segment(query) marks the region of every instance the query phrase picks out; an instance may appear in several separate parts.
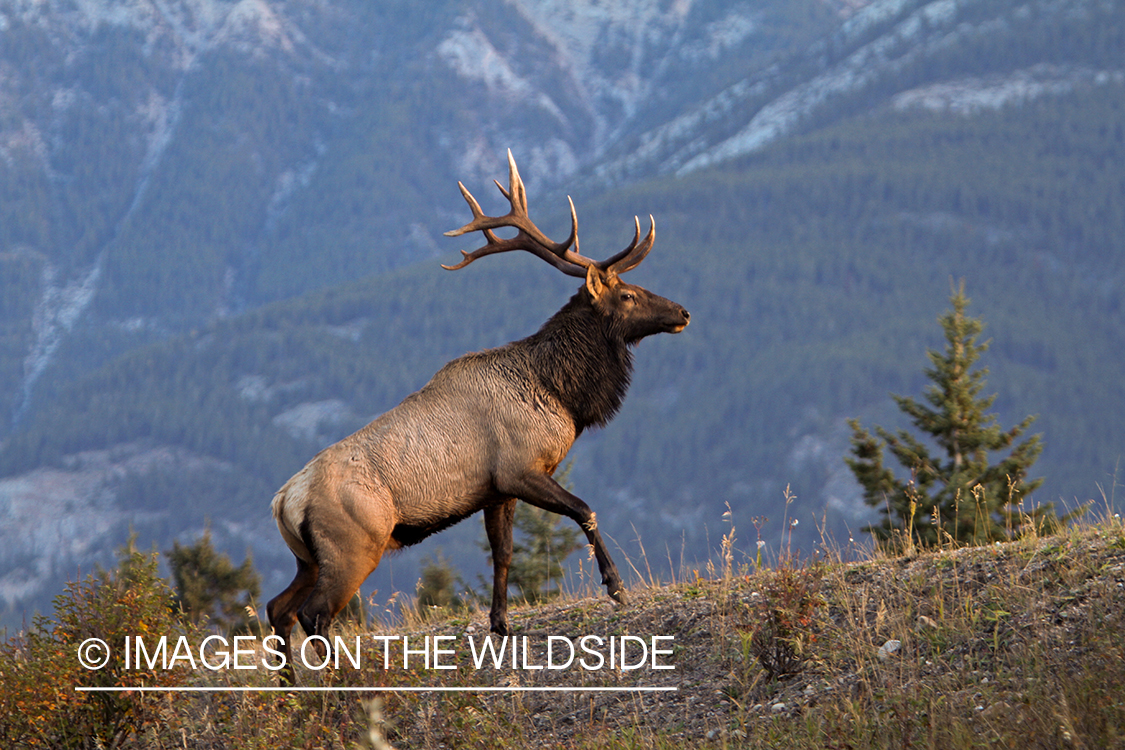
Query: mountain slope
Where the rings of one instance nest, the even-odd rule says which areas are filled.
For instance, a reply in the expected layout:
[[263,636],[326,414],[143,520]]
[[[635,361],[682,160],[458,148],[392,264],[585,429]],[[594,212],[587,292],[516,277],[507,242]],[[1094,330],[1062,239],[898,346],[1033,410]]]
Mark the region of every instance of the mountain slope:
[[[808,18],[790,20],[791,3],[769,3],[753,11],[716,4],[637,2],[611,12],[595,3],[404,3],[190,0],[66,6],[11,1],[0,3],[0,242],[5,258],[0,282],[10,303],[1,412],[17,422],[35,399],[35,386],[81,317],[102,331],[76,343],[100,360],[224,315],[435,255],[435,241],[459,207],[455,191],[439,189],[461,179],[474,186],[502,169],[504,148],[516,148],[530,186],[559,185],[596,160],[653,105],[674,111],[705,75],[709,88],[729,83],[731,61],[759,57],[827,30],[834,16],[814,0],[800,0]],[[62,364],[63,373],[89,366],[73,359]]]

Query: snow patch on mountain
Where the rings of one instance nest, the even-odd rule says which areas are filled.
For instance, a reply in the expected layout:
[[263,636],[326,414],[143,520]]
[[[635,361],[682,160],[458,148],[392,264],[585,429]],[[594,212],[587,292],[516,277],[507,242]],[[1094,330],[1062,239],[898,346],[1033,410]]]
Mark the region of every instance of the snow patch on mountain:
[[24,376],[21,399],[12,418],[18,422],[30,404],[32,392],[36,383],[48,366],[61,343],[93,299],[101,272],[101,264],[97,263],[83,274],[63,282],[57,281],[58,271],[51,263],[45,263],[41,283],[43,291],[32,318],[34,342],[24,361]]
[[[820,74],[788,88],[759,109],[739,132],[703,149],[700,139],[686,145],[666,160],[664,169],[683,175],[754,152],[795,130],[815,113],[832,102],[861,91],[931,55],[977,37],[1004,31],[1011,20],[1003,15],[970,23],[962,19],[961,8],[981,4],[966,0],[936,0],[909,11],[907,0],[885,0],[868,5],[841,26],[840,40],[858,40],[866,32],[906,12],[903,19]],[[896,107],[952,108],[958,111],[971,112],[1037,96],[1068,91],[1084,80],[1113,80],[1114,72],[1065,69],[1043,64],[1026,70],[984,78],[932,85],[898,95],[894,101]],[[734,86],[725,93],[746,96]]]
[[534,28],[537,35],[549,42],[560,59],[560,67],[569,73],[576,88],[591,103],[597,126],[593,150],[598,153],[612,140],[618,128],[635,114],[645,99],[652,94],[654,84],[669,61],[663,53],[676,44],[693,5],[693,0],[678,0],[668,3],[657,0],[630,0],[608,3],[597,0],[520,0],[513,5]]
[[[8,168],[13,168],[20,159],[29,158],[41,164],[45,165],[47,161],[47,146],[40,130],[29,120],[23,120],[18,126],[7,129],[0,129],[0,158]],[[3,80],[0,78],[0,114],[4,113],[9,109],[5,105],[3,94]]]
[[[646,51],[657,43],[672,36],[682,25],[693,4],[690,0],[676,0],[670,4],[656,0],[630,0],[608,3],[591,0],[523,0],[514,6],[534,27],[538,35],[550,41],[580,83],[596,96],[616,100],[628,116],[634,111],[640,98],[647,95],[650,74],[644,70]],[[598,57],[610,48],[623,59],[616,65],[599,64]]]
[[717,59],[727,50],[737,45],[757,32],[759,28],[759,18],[748,5],[729,9],[722,19],[706,24],[702,38],[685,44],[680,51],[681,58],[695,63]]
[[[824,104],[843,95],[855,92],[941,46],[947,45],[960,36],[979,32],[966,23],[952,29],[957,20],[955,0],[937,0],[914,11],[885,34],[862,46],[838,64],[805,82],[792,87],[758,110],[741,131],[689,159],[675,170],[681,176],[756,151],[790,132]],[[900,13],[907,4],[905,0],[887,0],[870,5],[844,24],[841,34],[845,39],[855,38],[863,31]]]
[[[50,263],[45,263],[41,283],[42,293],[32,318],[33,343],[24,363],[24,375],[20,399],[12,419],[17,423],[30,406],[36,384],[51,362],[59,347],[91,304],[97,292],[108,244],[99,251],[94,263],[82,272],[60,281],[60,270]],[[154,172],[173,137],[182,106],[179,85],[173,101],[168,102],[154,88],[136,109],[135,116],[142,124],[141,128],[147,143],[146,153],[141,165],[131,204],[118,224],[124,222],[136,210]],[[59,89],[52,98],[56,110],[70,106],[76,97],[70,89]],[[45,152],[40,158],[48,175],[52,174],[48,158]],[[24,120],[24,131],[31,127],[30,121]]]
[[[660,83],[675,66],[706,66],[759,32],[762,11],[745,2],[724,9],[705,22],[693,17],[694,1],[631,0],[612,4],[590,0],[514,0],[510,5],[532,29],[518,44],[535,48],[539,62],[548,61],[553,75],[543,78],[524,55],[512,53],[512,40],[499,44],[501,31],[483,25],[468,11],[437,47],[438,57],[465,80],[483,84],[490,95],[548,112],[560,126],[557,132],[537,132],[529,143],[519,144],[523,151],[541,149],[520,163],[531,178],[558,183],[583,166],[594,164],[630,128],[630,124],[660,91]],[[459,146],[454,155],[464,173],[485,175],[497,168],[493,154],[512,144],[510,132],[504,132],[505,143],[490,143],[487,138]]]
[[76,0],[65,9],[54,3],[46,3],[39,0],[9,0],[8,13],[27,24],[43,29],[55,43],[66,43],[91,34],[103,26],[115,26],[137,30],[145,35],[146,49],[152,50],[161,39],[171,37],[177,50],[177,68],[188,69],[198,54],[221,44],[229,44],[243,50],[278,49],[290,53],[294,48],[294,37],[301,41],[301,36],[274,8],[268,0],[238,0],[234,2],[219,0],[123,0],[117,3],[100,0]]
[[343,423],[356,420],[356,416],[347,403],[339,399],[330,399],[322,401],[301,403],[275,416],[271,422],[287,431],[295,438],[326,444],[330,442],[329,433],[333,432],[332,428]]
[[60,467],[42,468],[17,476],[0,479],[0,572],[0,609],[13,607],[57,585],[57,579],[73,578],[78,570],[91,568],[103,558],[106,551],[131,523],[155,518],[159,514],[120,510],[116,505],[113,486],[128,475],[149,473],[160,469],[195,470],[223,470],[223,463],[210,459],[202,458],[182,449],[128,444],[105,450],[83,452],[67,457]]
[[1066,94],[1078,88],[1112,84],[1119,85],[1125,84],[1125,71],[1095,70],[1088,68],[1042,64],[1008,74],[983,77],[967,77],[957,80],[932,84],[902,92],[893,97],[891,104],[897,110],[923,109],[936,112],[947,111],[964,115],[973,115],[985,110],[996,110],[1008,105],[1029,101],[1045,96]]
[[229,11],[219,32],[215,38],[215,42],[228,42],[236,45],[246,45],[254,51],[260,51],[262,44],[287,52],[293,52],[294,44],[286,25],[265,0],[240,0]]
[[[683,176],[759,150],[792,133],[840,101],[859,96],[887,82],[898,80],[904,71],[917,70],[920,63],[960,45],[1007,32],[1030,12],[1031,5],[998,8],[993,16],[982,0],[879,0],[869,3],[828,3],[846,19],[830,39],[822,39],[789,60],[755,72],[678,115],[640,134],[631,149],[592,167],[596,180],[607,186],[618,185],[653,172]],[[1040,65],[1013,73],[1006,71],[989,77],[931,84],[897,95],[892,104],[899,109],[919,107],[970,112],[1071,89],[1075,86],[1114,82],[1115,71],[1096,71]],[[1043,13],[1084,13],[1088,0],[1062,2],[1034,2]],[[811,73],[794,79],[793,70],[804,67]]]
[[467,30],[454,30],[439,44],[437,51],[441,58],[465,79],[483,83],[490,94],[510,97],[515,100],[528,100],[549,113],[564,124],[566,119],[562,112],[552,99],[513,70],[507,59],[499,53],[480,28],[472,28]]
[[[878,25],[892,20],[902,14],[907,7],[916,0],[877,0],[860,9],[841,25],[840,32],[841,37],[846,40],[854,40],[871,28]],[[949,5],[952,0],[940,0],[940,4]]]

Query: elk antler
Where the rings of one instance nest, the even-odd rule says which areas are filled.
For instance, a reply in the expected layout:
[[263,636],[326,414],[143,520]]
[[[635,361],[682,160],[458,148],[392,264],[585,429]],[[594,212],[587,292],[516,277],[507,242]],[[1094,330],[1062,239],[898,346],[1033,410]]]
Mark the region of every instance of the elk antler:
[[[446,232],[446,236],[458,236],[480,230],[487,240],[487,244],[472,252],[461,251],[464,259],[455,266],[441,266],[449,270],[457,270],[484,256],[514,250],[529,251],[569,275],[584,278],[592,265],[607,273],[623,273],[637,266],[652,248],[655,237],[654,221],[650,215],[651,226],[647,236],[641,241],[639,219],[635,219],[636,231],[632,243],[622,251],[604,261],[595,261],[580,254],[577,233],[577,218],[573,201],[569,199],[572,227],[567,241],[557,243],[550,240],[528,217],[526,190],[509,148],[509,189],[505,189],[498,181],[493,181],[512,207],[509,213],[499,217],[486,216],[473,196],[460,181],[458,185],[473,214],[473,221],[458,229]],[[492,230],[509,226],[518,230],[515,238],[499,239]]]
[[626,272],[640,264],[651,250],[655,240],[655,224],[654,219],[650,213],[650,229],[644,239],[640,241],[640,229],[639,218],[635,216],[635,235],[630,245],[620,252],[608,259],[602,261],[597,264],[602,269],[618,274]]

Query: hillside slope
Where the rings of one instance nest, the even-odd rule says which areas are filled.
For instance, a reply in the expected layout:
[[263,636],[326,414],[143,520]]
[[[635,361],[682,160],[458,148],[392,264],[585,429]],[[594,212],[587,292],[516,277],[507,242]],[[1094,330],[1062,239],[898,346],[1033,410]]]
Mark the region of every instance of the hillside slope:
[[[512,618],[516,633],[542,644],[548,635],[595,635],[674,636],[673,655],[656,657],[633,672],[575,674],[575,670],[480,670],[457,676],[468,684],[591,685],[676,688],[660,693],[531,695],[513,703],[509,698],[477,699],[475,721],[452,721],[453,707],[418,712],[419,700],[393,695],[384,699],[393,739],[404,748],[444,743],[454,747],[495,740],[501,748],[524,742],[603,747],[767,747],[788,748],[923,746],[939,748],[1000,747],[1121,747],[1125,742],[1125,616],[1125,537],[1119,518],[1097,528],[1019,543],[870,560],[758,571],[736,561],[724,574],[722,562],[693,581],[632,591],[633,603],[623,609],[593,598],[520,611]],[[420,632],[464,635],[460,621]],[[479,632],[488,622],[476,615],[466,629]],[[421,684],[451,684],[432,672]],[[786,664],[790,671],[773,675],[766,665]],[[671,663],[675,670],[654,670],[653,665]]]
[[[512,610],[519,658],[486,651],[486,611],[416,613],[409,624],[392,627],[341,626],[334,635],[349,651],[334,668],[298,668],[299,684],[318,692],[253,693],[255,688],[273,689],[275,677],[256,660],[274,658],[244,645],[244,669],[189,669],[186,657],[169,671],[119,672],[121,683],[202,687],[214,691],[161,695],[129,692],[104,705],[97,727],[123,720],[122,747],[171,747],[191,739],[194,747],[351,747],[360,740],[379,748],[546,746],[572,748],[758,747],[789,748],[924,746],[933,747],[1119,748],[1125,741],[1125,527],[1115,518],[1045,537],[981,548],[944,549],[891,557],[847,550],[858,561],[819,560],[806,565],[757,568],[731,528],[715,564],[685,574],[681,583],[635,585],[624,608],[601,596],[569,595],[554,604]],[[45,686],[65,696],[46,715],[32,715],[43,741],[65,736],[69,716],[86,716],[82,704],[102,697],[73,692],[73,685],[104,684],[106,677],[72,664],[72,671],[28,679],[29,660],[2,699],[32,705]],[[28,736],[17,712],[0,714],[0,736]],[[59,639],[100,635],[112,640],[121,624],[108,622]],[[14,667],[28,653],[8,644],[0,668]],[[82,600],[62,598],[62,607],[83,607]]]

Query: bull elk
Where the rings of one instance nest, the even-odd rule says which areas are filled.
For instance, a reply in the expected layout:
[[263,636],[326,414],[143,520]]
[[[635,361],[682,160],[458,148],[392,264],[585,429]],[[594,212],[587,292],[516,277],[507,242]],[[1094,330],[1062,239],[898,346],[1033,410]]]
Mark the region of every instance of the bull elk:
[[[605,425],[619,410],[633,371],[631,347],[647,336],[663,332],[678,333],[688,325],[689,313],[681,305],[620,280],[620,275],[636,267],[653,248],[655,223],[641,239],[639,219],[630,245],[606,260],[596,261],[579,254],[576,214],[571,200],[571,233],[564,242],[553,242],[529,220],[525,188],[509,150],[509,189],[495,182],[512,207],[505,216],[487,217],[468,190],[458,183],[474,219],[448,236],[481,231],[487,243],[447,270],[457,270],[486,255],[516,250],[528,251],[569,275],[585,279],[578,291],[536,334],[498,348],[467,354],[446,364],[424,387],[356,433],[321,451],[277,492],[270,507],[281,534],[296,559],[297,573],[287,588],[268,603],[267,612],[273,630],[285,640],[286,664],[291,664],[287,637],[298,619],[307,635],[323,634],[387,551],[409,546],[482,510],[495,569],[489,628],[506,636],[508,576],[513,546],[513,518],[517,499],[575,520],[591,543],[608,596],[624,603],[623,581],[600,536],[594,510],[551,478],[578,436],[589,427]],[[499,238],[493,231],[504,226],[518,230],[513,238]]]

